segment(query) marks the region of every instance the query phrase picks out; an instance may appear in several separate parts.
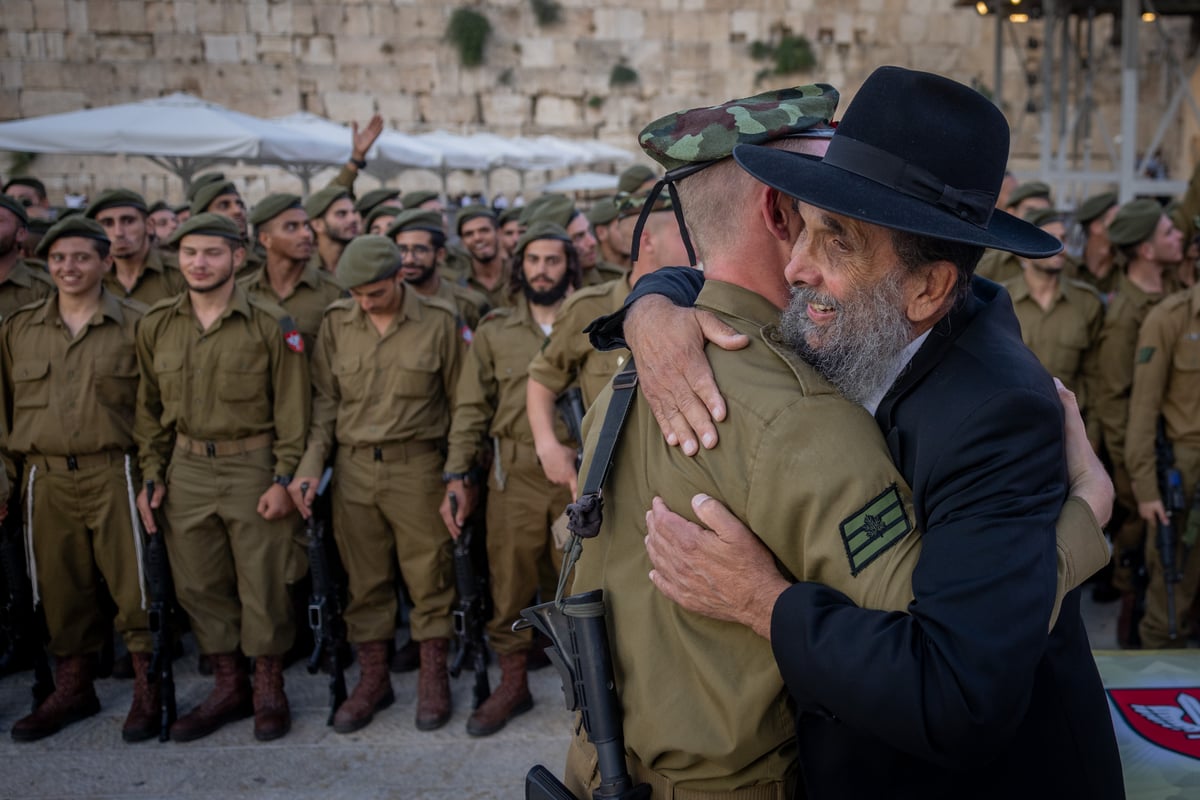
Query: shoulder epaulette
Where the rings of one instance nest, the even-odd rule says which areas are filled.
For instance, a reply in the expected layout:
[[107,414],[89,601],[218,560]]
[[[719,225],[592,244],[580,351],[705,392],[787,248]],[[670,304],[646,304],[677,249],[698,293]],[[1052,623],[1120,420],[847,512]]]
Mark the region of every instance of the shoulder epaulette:
[[437,309],[446,313],[452,317],[457,318],[458,314],[457,308],[450,302],[441,298],[433,296],[416,295],[418,302],[427,307]]
[[513,309],[508,307],[498,307],[491,310],[480,319],[479,327],[490,321],[505,318],[511,316]]
[[332,312],[337,311],[352,311],[356,304],[355,300],[351,297],[344,297],[333,301],[324,309],[323,316],[328,315]]

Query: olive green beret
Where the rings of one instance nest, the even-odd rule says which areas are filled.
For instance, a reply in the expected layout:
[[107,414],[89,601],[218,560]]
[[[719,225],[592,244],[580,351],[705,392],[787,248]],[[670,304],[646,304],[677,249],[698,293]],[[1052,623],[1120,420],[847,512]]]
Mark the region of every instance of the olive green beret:
[[410,209],[417,208],[424,203],[439,198],[439,192],[431,190],[419,190],[405,193],[401,198],[401,203],[405,209]]
[[657,177],[657,173],[647,165],[639,164],[627,168],[620,175],[617,188],[620,193],[630,194],[635,192],[647,181]]
[[444,233],[441,213],[435,210],[429,210],[415,208],[404,210],[398,213],[385,233],[388,238],[394,238],[396,234],[406,230],[423,230]]
[[401,259],[397,246],[388,236],[372,235],[368,234],[354,238],[345,248],[337,264],[336,277],[340,285],[346,290],[383,280],[395,274],[400,269]]
[[44,235],[55,224],[52,220],[41,218],[31,218],[28,222],[28,229],[31,234],[39,236]]
[[83,216],[83,209],[66,207],[68,208],[55,208],[55,220],[61,220],[74,215],[78,215]]
[[1082,225],[1086,225],[1101,216],[1118,203],[1118,196],[1116,192],[1104,192],[1090,197],[1083,201],[1076,210],[1074,215],[1076,220]]
[[610,196],[597,199],[586,214],[588,221],[594,226],[600,226],[608,224],[617,219],[618,215],[617,196]]
[[1020,202],[1029,198],[1035,197],[1050,198],[1051,190],[1046,183],[1038,181],[1030,181],[1032,182],[1023,183],[1014,188],[1009,197],[1007,203],[1009,208],[1015,207]]
[[512,221],[519,221],[523,207],[514,205],[507,208],[498,214],[498,225],[503,226]]
[[36,248],[36,255],[44,258],[48,253],[52,244],[60,238],[79,237],[86,238],[110,244],[110,239],[102,226],[94,220],[81,215],[74,215],[57,222],[46,232]]
[[520,216],[520,221],[527,225],[543,220],[550,221],[564,228],[569,224],[576,212],[575,204],[567,195],[554,193],[540,196],[526,205]]
[[273,193],[259,201],[248,216],[248,221],[255,226],[261,225],[281,214],[286,210],[303,208],[300,197],[294,194],[286,193]]
[[345,186],[337,185],[330,185],[309,196],[304,202],[303,207],[310,219],[316,219],[320,217],[337,201],[345,197],[350,197],[351,193]]
[[1108,228],[1108,236],[1111,243],[1120,246],[1136,245],[1146,240],[1152,235],[1164,212],[1162,206],[1153,198],[1144,198],[1131,201],[1120,208]]
[[1034,209],[1027,212],[1023,215],[1023,220],[1037,227],[1041,227],[1057,221],[1062,221],[1066,218],[1066,214],[1059,210],[1051,208],[1044,209]]
[[168,245],[177,246],[184,237],[192,234],[210,236],[216,236],[232,240],[237,246],[243,246],[244,242],[237,224],[230,218],[221,214],[207,212],[194,215],[178,227],[167,241]]
[[389,188],[384,187],[366,192],[356,201],[355,206],[356,210],[362,215],[366,215],[385,202],[399,197],[401,193],[399,189]]
[[481,217],[486,217],[490,219],[499,226],[494,212],[490,207],[483,205],[476,204],[463,207],[458,213],[456,217],[455,226],[456,233],[461,235],[462,229],[462,225],[468,221]]
[[668,170],[691,164],[710,162],[729,157],[736,144],[761,144],[781,138],[801,134],[814,128],[828,128],[839,99],[838,91],[828,84],[811,84],[771,91],[750,97],[732,100],[720,105],[686,110],[667,115],[647,125],[639,134],[639,143],[648,155]]
[[368,231],[373,223],[381,217],[396,218],[402,211],[399,207],[391,205],[378,204],[366,214],[363,223],[363,227],[364,231]]
[[149,213],[145,199],[142,195],[131,190],[118,188],[102,192],[92,203],[88,205],[84,213],[86,217],[94,219],[100,211],[117,207],[132,207],[145,213]]
[[44,183],[38,179],[33,177],[14,177],[4,184],[3,189],[5,193],[11,186],[25,186],[34,189],[40,197],[46,197],[46,191]]
[[24,226],[28,226],[29,220],[27,212],[23,204],[6,194],[0,194],[0,208],[4,208],[14,214]]
[[519,239],[516,246],[516,252],[521,253],[529,242],[540,240],[556,240],[571,244],[571,238],[563,227],[551,221],[545,220],[537,220],[530,224],[529,228]]
[[212,181],[197,189],[192,197],[191,214],[200,214],[206,212],[211,204],[221,195],[232,194],[240,196],[234,183],[230,181]]
[[159,200],[149,206],[147,210],[147,214],[153,214],[160,211],[169,210],[175,213],[175,209],[164,200]]
[[203,187],[213,183],[223,183],[227,180],[225,174],[221,172],[212,172],[199,175],[192,179],[186,194],[187,200],[193,201],[197,193]]

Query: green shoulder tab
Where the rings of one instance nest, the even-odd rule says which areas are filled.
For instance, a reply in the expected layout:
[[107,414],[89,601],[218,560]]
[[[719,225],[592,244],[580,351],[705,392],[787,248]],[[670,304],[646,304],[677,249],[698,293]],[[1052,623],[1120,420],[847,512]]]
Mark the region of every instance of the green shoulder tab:
[[848,557],[852,575],[856,576],[869,564],[913,530],[897,486],[894,484],[840,524],[840,530]]
[[1146,347],[1143,347],[1138,350],[1136,358],[1136,364],[1142,364],[1149,363],[1152,359],[1156,349],[1155,347],[1150,346]]

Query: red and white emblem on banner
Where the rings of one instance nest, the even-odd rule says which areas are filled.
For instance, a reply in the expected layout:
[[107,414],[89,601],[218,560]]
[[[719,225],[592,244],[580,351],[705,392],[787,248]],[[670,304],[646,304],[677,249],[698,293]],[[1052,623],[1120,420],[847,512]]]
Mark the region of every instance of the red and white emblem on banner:
[[1200,687],[1175,688],[1137,689],[1108,689],[1108,693],[1116,704],[1124,720],[1131,728],[1148,741],[1162,748],[1200,760]]
[[304,353],[304,344],[302,336],[298,331],[293,331],[285,335],[285,341],[288,347],[293,351],[299,353]]

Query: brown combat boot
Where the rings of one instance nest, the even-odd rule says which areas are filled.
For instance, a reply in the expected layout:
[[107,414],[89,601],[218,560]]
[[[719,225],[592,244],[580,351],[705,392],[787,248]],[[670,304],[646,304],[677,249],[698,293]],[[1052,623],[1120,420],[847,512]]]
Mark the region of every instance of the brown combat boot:
[[283,663],[283,656],[258,656],[255,660],[255,671],[253,691],[254,723],[254,735],[258,741],[268,741],[280,738],[290,730],[290,712],[287,699],[284,692]]
[[358,644],[358,659],[361,673],[359,681],[349,698],[337,709],[333,723],[334,730],[339,733],[350,733],[365,727],[373,718],[375,712],[389,707],[395,701],[388,668],[387,641],[373,641]]
[[124,741],[131,743],[143,741],[156,737],[160,731],[160,683],[150,681],[151,655],[144,653],[132,653],[131,658],[134,674],[133,697],[131,707],[122,729],[122,737]]
[[419,668],[420,658],[419,644],[410,638],[404,645],[396,649],[390,664],[390,671],[394,673],[404,673],[414,671]]
[[533,701],[528,687],[527,676],[528,651],[520,651],[508,654],[499,654],[498,658],[501,670],[501,681],[499,686],[479,708],[472,714],[467,723],[466,730],[471,736],[488,736],[501,730],[509,719],[532,709]]
[[447,669],[448,640],[444,637],[420,642],[420,668],[418,680],[418,697],[416,726],[419,730],[428,731],[442,727],[451,717],[451,701]]
[[100,705],[93,686],[94,655],[60,657],[56,659],[55,690],[37,708],[34,712],[19,720],[12,726],[11,735],[14,740],[20,742],[36,741],[56,733],[67,725],[94,715],[100,711]]
[[193,741],[209,735],[230,722],[247,718],[254,713],[249,680],[240,655],[236,653],[219,653],[208,656],[215,678],[214,688],[201,704],[171,725],[171,738],[177,742]]

